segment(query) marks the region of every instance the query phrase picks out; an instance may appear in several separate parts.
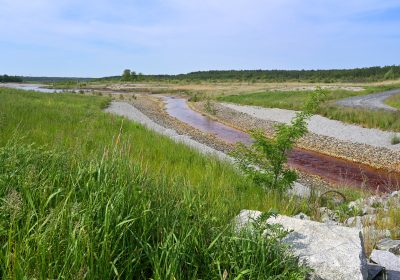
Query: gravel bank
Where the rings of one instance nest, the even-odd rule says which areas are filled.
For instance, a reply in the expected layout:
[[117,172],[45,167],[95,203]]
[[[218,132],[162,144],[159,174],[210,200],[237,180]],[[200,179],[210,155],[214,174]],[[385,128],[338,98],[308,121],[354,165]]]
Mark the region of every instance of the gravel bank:
[[[298,142],[298,146],[305,149],[319,152],[331,156],[369,165],[375,168],[396,172],[400,172],[400,146],[387,145],[387,142],[376,146],[365,144],[368,139],[358,139],[360,143],[338,139],[338,138],[310,132]],[[214,106],[216,113],[214,117],[227,124],[245,131],[258,128],[265,130],[267,134],[272,136],[275,130],[274,126],[278,123],[277,119],[281,122],[290,120],[290,116],[293,116],[293,111],[288,111],[292,114],[275,114],[276,110],[246,106],[242,106],[230,104],[223,104],[215,103]],[[204,102],[197,102],[190,105],[198,111],[204,111]],[[257,117],[251,113],[259,113],[259,108],[263,115],[263,118]],[[330,128],[327,124],[327,127],[322,127],[328,132]],[[362,136],[367,138],[370,136]]]
[[215,156],[223,160],[233,161],[233,159],[221,152],[205,145],[194,140],[190,137],[186,135],[182,135],[178,134],[175,130],[166,128],[156,123],[149,118],[129,103],[123,102],[112,102],[111,105],[104,111],[116,114],[137,122],[143,125],[147,128],[170,138],[177,142],[186,144],[187,145],[204,154]]
[[[374,146],[375,147],[382,147],[397,151],[400,151],[400,145],[391,145],[391,139],[394,133],[392,132],[388,132],[375,129],[364,128],[359,126],[347,124],[339,121],[329,119],[315,114],[308,123],[308,128],[310,132],[316,134],[334,138],[343,141]],[[234,104],[222,103],[222,105],[232,109],[260,119],[283,123],[290,123],[291,119],[295,116],[296,111],[281,109],[271,108],[265,108],[253,106],[238,105]]]
[[394,89],[396,90],[391,90],[384,92],[371,94],[360,96],[356,96],[340,100],[336,102],[339,105],[350,107],[357,107],[375,110],[379,110],[380,109],[392,111],[397,111],[397,109],[386,104],[384,102],[387,98],[391,96],[396,94],[400,94],[400,89]]
[[[143,125],[147,128],[170,138],[174,140],[175,142],[182,143],[191,147],[203,154],[214,156],[218,158],[229,162],[234,163],[234,159],[222,152],[197,141],[192,139],[190,136],[180,134],[173,129],[166,128],[158,124],[152,120],[132,105],[126,102],[121,102],[114,101],[110,105],[105,111],[111,113],[116,114],[137,122]],[[296,181],[292,188],[290,191],[291,194],[303,197],[309,197],[311,194],[310,188]]]

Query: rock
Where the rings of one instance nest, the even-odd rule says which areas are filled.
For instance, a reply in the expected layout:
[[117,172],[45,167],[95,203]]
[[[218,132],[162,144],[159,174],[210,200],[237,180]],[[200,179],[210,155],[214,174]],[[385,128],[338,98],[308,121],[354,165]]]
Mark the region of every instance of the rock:
[[393,240],[389,238],[386,238],[381,240],[377,243],[376,248],[380,250],[388,251],[398,256],[400,256],[400,240]]
[[[362,243],[362,237],[360,230],[334,225],[312,221],[298,219],[279,215],[278,217],[268,219],[267,223],[274,223],[281,224],[285,229],[293,231],[283,240],[288,243],[301,262],[307,265],[313,269],[313,275],[310,279],[324,279],[328,280],[339,279],[347,280],[360,279],[366,279],[368,274],[365,256]],[[246,226],[259,216],[262,212],[247,210],[242,210],[235,220],[238,228]]]
[[371,261],[379,265],[384,267],[387,277],[388,280],[392,280],[390,279],[396,280],[400,279],[400,258],[390,252],[381,250],[373,250],[370,257]]
[[347,226],[352,227],[354,227],[358,229],[362,229],[363,227],[362,221],[362,217],[361,216],[357,216],[355,217],[351,217],[346,220],[344,224]]
[[309,198],[311,195],[311,189],[308,187],[304,185],[297,182],[295,182],[292,187],[289,191],[289,194],[305,198]]
[[400,197],[400,191],[395,191],[391,193],[390,196],[392,198],[396,198]]
[[332,223],[333,221],[333,224],[337,224],[337,222],[339,219],[339,218],[335,212],[326,207],[320,207],[318,210],[319,213],[321,218],[321,222],[328,223]]
[[302,213],[300,213],[296,215],[292,217],[294,218],[304,220],[311,220],[310,217],[305,214],[301,212]]
[[367,215],[367,214],[371,215],[372,214],[376,214],[377,210],[374,208],[370,206],[364,206],[362,209],[362,211],[363,215]]

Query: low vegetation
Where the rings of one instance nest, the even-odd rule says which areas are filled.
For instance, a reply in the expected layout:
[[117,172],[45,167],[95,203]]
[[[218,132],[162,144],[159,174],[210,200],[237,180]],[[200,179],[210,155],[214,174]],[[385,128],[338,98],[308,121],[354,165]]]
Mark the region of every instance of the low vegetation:
[[391,106],[400,110],[400,94],[395,95],[390,97],[386,100],[386,104],[387,104]]
[[270,238],[262,238],[250,232],[235,233],[231,225],[232,218],[242,209],[255,209],[265,211],[276,208],[280,213],[291,214],[308,210],[307,201],[291,198],[283,198],[274,192],[267,192],[259,188],[228,164],[203,156],[184,146],[149,131],[134,123],[104,113],[100,110],[110,102],[108,98],[66,94],[45,94],[6,89],[0,89],[0,205],[1,209],[0,222],[0,274],[2,278],[95,279],[100,275],[104,278],[129,279],[219,279],[224,278],[263,279],[267,278],[300,279],[305,277],[307,269],[298,265],[297,259],[290,255],[279,239],[284,235],[276,235]]
[[399,144],[400,142],[400,137],[396,134],[394,134],[391,139],[391,144],[394,145]]

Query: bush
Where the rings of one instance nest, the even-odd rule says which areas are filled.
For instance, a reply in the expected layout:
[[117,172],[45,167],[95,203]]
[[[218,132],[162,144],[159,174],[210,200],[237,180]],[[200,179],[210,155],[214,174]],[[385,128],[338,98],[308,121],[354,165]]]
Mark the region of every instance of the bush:
[[396,134],[394,134],[391,139],[391,144],[394,145],[399,144],[400,142],[400,137]]
[[267,188],[271,188],[283,192],[289,189],[298,177],[294,170],[291,170],[285,167],[288,152],[292,149],[296,141],[307,133],[307,121],[315,111],[325,93],[319,88],[316,92],[311,94],[304,107],[304,111],[297,113],[295,118],[293,118],[290,125],[284,124],[280,124],[276,125],[276,133],[275,137],[271,139],[266,137],[265,133],[261,130],[255,130],[251,131],[251,135],[255,142],[249,147],[245,146],[243,143],[239,143],[233,155],[238,161],[240,168],[258,184]]

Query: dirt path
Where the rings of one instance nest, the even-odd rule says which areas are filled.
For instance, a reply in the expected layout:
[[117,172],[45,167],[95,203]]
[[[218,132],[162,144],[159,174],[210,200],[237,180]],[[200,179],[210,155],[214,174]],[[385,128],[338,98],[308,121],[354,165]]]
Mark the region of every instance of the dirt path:
[[381,109],[391,111],[397,111],[397,109],[386,104],[383,102],[392,95],[400,94],[400,89],[395,89],[379,93],[370,94],[362,96],[356,96],[340,100],[336,102],[339,106],[340,105],[348,107],[353,107],[364,108],[374,110],[379,110]]

